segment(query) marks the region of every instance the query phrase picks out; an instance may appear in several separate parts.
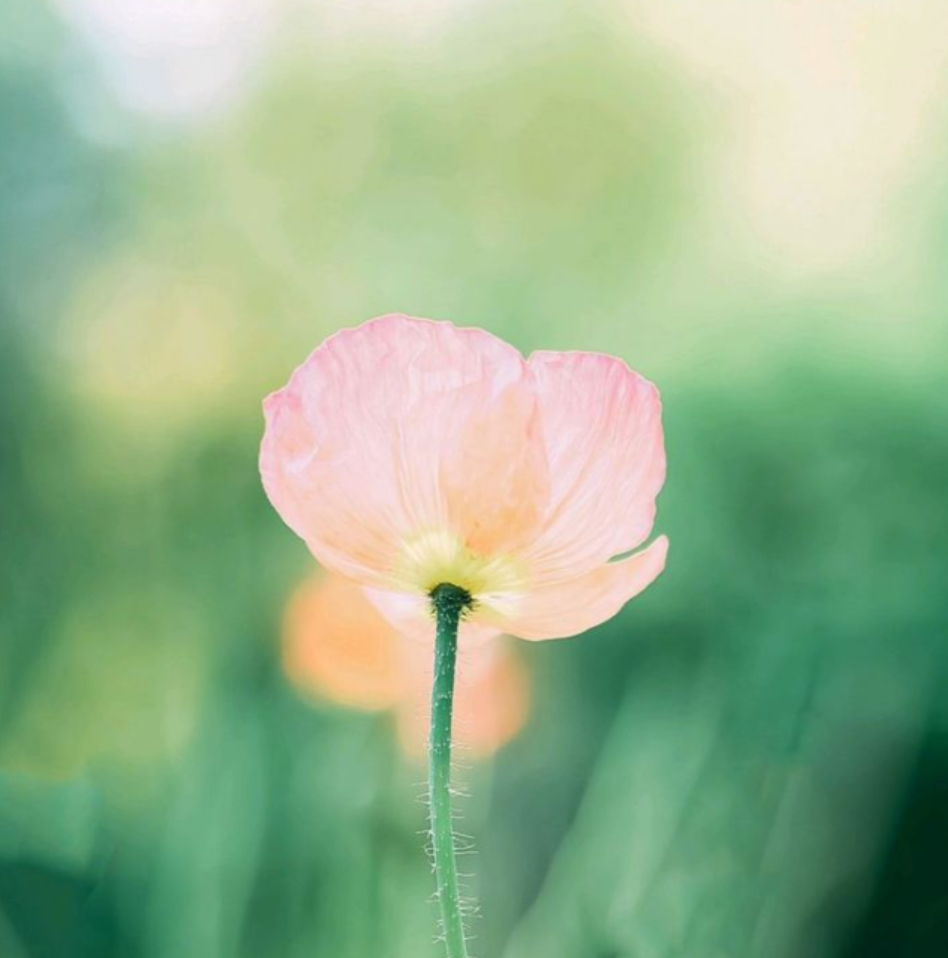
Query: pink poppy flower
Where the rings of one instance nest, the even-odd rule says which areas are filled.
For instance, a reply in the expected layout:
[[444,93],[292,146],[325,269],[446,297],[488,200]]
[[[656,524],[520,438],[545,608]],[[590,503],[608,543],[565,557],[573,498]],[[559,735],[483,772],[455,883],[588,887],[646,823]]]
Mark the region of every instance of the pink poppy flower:
[[331,336],[295,371],[287,386],[267,397],[260,466],[266,493],[281,516],[323,565],[362,585],[375,605],[400,631],[433,637],[434,625],[429,594],[438,584],[449,583],[468,591],[473,601],[460,626],[461,646],[502,632],[526,639],[547,639],[578,634],[610,618],[661,574],[668,542],[664,536],[629,556],[650,536],[666,469],[658,390],[618,358],[583,352],[535,352],[526,360],[515,348],[483,330],[389,314]]

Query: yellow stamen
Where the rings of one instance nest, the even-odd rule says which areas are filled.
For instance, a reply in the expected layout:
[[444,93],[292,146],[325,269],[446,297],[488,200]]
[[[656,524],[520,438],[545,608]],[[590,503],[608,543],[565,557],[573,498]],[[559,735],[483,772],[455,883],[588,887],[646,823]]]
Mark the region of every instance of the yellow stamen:
[[495,593],[509,593],[523,588],[525,575],[522,563],[508,555],[481,555],[467,547],[461,538],[447,530],[440,529],[424,532],[406,541],[393,571],[395,577],[402,586],[428,593],[440,584],[449,583],[469,592],[475,601]]

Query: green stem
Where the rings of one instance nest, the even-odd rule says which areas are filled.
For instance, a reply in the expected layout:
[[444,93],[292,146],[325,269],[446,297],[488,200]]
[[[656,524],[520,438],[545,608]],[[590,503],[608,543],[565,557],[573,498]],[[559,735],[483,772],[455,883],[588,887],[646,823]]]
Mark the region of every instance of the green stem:
[[441,584],[431,591],[431,599],[436,619],[435,661],[431,706],[431,723],[429,743],[429,791],[432,846],[438,897],[448,958],[467,958],[462,909],[460,901],[452,816],[451,777],[451,752],[453,705],[459,622],[464,611],[471,605],[471,595],[465,590],[449,584]]

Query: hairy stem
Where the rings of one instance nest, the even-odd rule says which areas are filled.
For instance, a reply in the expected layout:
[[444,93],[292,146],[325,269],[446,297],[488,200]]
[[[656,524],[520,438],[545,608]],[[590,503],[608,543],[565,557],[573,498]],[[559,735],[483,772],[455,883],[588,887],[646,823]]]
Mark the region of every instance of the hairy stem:
[[448,958],[467,958],[462,909],[460,901],[452,816],[451,766],[452,725],[458,630],[461,616],[471,603],[471,595],[465,590],[449,584],[441,584],[431,591],[431,599],[436,619],[435,661],[431,705],[431,720],[429,744],[429,791],[432,846],[438,897]]

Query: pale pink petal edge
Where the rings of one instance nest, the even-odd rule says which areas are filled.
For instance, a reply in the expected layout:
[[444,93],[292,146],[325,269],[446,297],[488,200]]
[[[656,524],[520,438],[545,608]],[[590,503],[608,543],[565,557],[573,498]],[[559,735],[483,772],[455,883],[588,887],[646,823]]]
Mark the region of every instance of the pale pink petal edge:
[[525,596],[518,613],[506,622],[504,630],[511,635],[531,641],[570,637],[586,631],[608,620],[617,614],[626,603],[638,595],[658,577],[665,568],[669,542],[666,536],[661,536],[645,549],[621,561],[607,564],[578,578],[532,591]]

